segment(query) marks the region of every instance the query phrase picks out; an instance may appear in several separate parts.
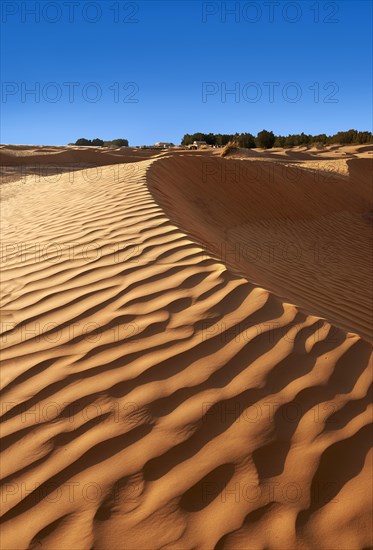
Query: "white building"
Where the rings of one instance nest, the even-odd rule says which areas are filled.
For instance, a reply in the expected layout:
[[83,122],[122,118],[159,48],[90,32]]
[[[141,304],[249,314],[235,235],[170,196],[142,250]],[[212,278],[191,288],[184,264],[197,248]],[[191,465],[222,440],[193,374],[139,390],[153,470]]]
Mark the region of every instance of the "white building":
[[206,141],[194,141],[193,144],[188,146],[190,150],[191,149],[198,149],[205,146],[209,147]]
[[157,142],[156,144],[155,142],[155,147],[165,148],[169,148],[174,146],[174,144],[169,142]]

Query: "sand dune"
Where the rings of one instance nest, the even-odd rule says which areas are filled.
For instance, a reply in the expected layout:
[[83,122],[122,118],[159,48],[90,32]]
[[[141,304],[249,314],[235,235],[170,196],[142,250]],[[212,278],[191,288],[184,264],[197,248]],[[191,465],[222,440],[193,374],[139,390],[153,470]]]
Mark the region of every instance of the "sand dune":
[[[78,150],[39,153],[35,147],[29,167],[40,162],[91,163],[95,165],[61,173],[58,178],[36,177],[32,172],[3,185],[2,196],[2,488],[2,549],[37,549],[213,550],[315,549],[366,550],[372,546],[371,513],[371,340],[371,162],[366,151],[349,150],[347,158],[288,159],[290,155],[258,152],[256,157],[223,160],[210,152],[148,153],[135,163],[131,154],[108,153]],[[16,179],[25,157],[3,147],[2,154]]]
[[339,327],[356,332],[368,339],[372,333],[372,291],[371,278],[373,258],[371,243],[371,225],[365,215],[372,211],[372,161],[368,159],[353,159],[344,161],[345,168],[338,160],[334,171],[330,161],[326,167],[323,161],[293,165],[263,161],[236,160],[174,155],[172,159],[166,158],[154,164],[150,172],[150,182],[165,208],[172,210],[177,222],[212,254],[216,254],[229,265],[258,283],[313,313],[326,317]]
[[[133,148],[119,148],[119,149],[69,146],[63,147],[20,147],[0,146],[0,171],[1,183],[17,181],[31,174],[34,181],[40,181],[44,178],[54,181],[61,175],[66,172],[70,173],[90,167],[95,167],[98,174],[100,166],[109,165],[115,165],[125,163],[134,163],[149,158],[153,158],[163,154],[155,150],[144,150]],[[99,175],[90,175],[85,172],[85,176],[98,179]]]

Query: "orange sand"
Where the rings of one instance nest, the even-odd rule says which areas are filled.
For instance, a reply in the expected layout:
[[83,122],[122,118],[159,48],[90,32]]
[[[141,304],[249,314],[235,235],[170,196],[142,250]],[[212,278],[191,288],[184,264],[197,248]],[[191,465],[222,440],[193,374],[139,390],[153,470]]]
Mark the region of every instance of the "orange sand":
[[232,158],[219,159],[217,152],[106,150],[75,148],[2,146],[0,153],[3,166],[2,205],[2,490],[1,549],[138,550],[366,550],[372,546],[371,426],[372,250],[370,242],[372,218],[372,147],[342,147],[242,152]]

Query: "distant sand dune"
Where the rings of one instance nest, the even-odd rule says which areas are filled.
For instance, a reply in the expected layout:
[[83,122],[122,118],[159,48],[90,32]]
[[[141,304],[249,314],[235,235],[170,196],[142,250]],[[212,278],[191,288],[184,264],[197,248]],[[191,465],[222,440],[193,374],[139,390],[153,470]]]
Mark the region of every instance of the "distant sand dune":
[[[290,167],[267,154],[266,159],[223,160],[208,152],[204,154],[181,151],[108,166],[106,154],[89,152],[100,167],[99,178],[95,167],[63,174],[56,181],[31,175],[3,186],[2,223],[3,244],[2,265],[2,520],[1,549],[21,549],[226,550],[303,549],[364,550],[372,546],[371,517],[372,504],[370,431],[372,419],[371,393],[372,381],[369,308],[371,297],[371,249],[368,241],[370,201],[370,160],[358,158],[347,161],[347,176],[338,157],[333,175],[316,167]],[[288,257],[254,258],[255,248],[269,242],[289,251]],[[299,259],[290,254],[293,241],[303,253]],[[81,160],[83,151],[72,151],[68,159]]]

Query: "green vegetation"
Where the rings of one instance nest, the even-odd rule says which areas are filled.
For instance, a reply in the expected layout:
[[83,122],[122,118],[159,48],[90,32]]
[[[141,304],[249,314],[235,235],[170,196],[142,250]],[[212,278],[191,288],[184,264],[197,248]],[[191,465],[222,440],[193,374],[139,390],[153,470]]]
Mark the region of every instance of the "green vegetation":
[[105,141],[104,144],[106,146],[125,147],[129,146],[128,145],[128,140],[126,139],[120,138],[109,141]]
[[256,144],[259,148],[263,148],[267,149],[272,148],[276,140],[276,138],[273,132],[269,131],[263,130],[257,134],[256,143]]
[[253,148],[258,147],[262,148],[304,146],[312,146],[321,147],[325,145],[340,144],[360,144],[373,143],[373,137],[372,132],[352,130],[337,133],[328,137],[326,134],[313,135],[303,134],[292,134],[287,136],[275,135],[272,131],[263,130],[258,133],[256,137],[249,133],[221,134],[205,133],[185,134],[180,145],[189,145],[196,141],[206,141],[207,144],[214,146],[224,146],[233,141],[237,143],[239,147],[246,148]]
[[105,141],[101,139],[97,138],[96,138],[92,140],[84,138],[79,138],[74,144],[74,145],[81,146],[91,146],[100,147],[104,146],[111,147],[119,147],[128,146],[128,140],[126,139],[120,138],[109,141]]

